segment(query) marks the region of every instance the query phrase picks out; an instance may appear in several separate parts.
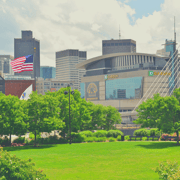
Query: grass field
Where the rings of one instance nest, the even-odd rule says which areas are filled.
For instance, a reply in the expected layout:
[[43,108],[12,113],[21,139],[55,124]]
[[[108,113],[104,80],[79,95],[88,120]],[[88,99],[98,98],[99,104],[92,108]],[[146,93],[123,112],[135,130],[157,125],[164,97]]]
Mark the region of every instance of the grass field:
[[43,171],[47,176],[51,180],[74,180],[78,179],[83,180],[91,180],[95,179],[102,180],[147,180],[158,180],[158,174],[151,170],[160,164],[157,162],[169,160],[173,161],[177,161],[180,166],[180,146],[176,146],[176,142],[108,142],[106,143],[88,143],[53,145],[48,145],[40,147],[35,148],[30,146],[18,147],[5,147],[4,150],[11,151],[11,154],[15,154],[22,159],[32,158],[36,165],[35,167],[37,168],[43,169]]

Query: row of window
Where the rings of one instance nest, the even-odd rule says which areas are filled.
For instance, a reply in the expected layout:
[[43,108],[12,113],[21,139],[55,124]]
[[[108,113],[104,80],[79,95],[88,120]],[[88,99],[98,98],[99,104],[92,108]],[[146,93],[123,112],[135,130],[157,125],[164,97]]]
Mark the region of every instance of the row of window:
[[133,46],[136,46],[136,44],[132,43],[103,43],[103,47],[110,46],[131,46],[129,45]]

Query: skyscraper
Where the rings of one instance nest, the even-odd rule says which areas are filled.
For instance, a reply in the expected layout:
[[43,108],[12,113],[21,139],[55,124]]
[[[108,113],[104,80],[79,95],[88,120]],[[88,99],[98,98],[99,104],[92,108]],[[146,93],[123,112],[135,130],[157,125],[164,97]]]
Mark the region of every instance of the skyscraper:
[[44,80],[50,78],[55,78],[56,74],[56,68],[55,67],[45,66],[41,66],[40,69],[40,77],[44,78]]
[[120,39],[116,40],[113,39],[109,40],[103,40],[102,43],[102,55],[116,53],[127,53],[125,52],[135,53],[136,51],[136,41],[135,41],[131,39]]
[[80,85],[81,79],[82,78],[86,71],[83,69],[76,69],[75,65],[86,60],[86,51],[72,50],[68,49],[70,50],[67,50],[56,52],[56,78],[63,81],[74,81],[74,89],[78,89],[80,92]]
[[10,64],[10,62],[15,58],[13,56],[9,55],[0,55],[0,70],[5,76],[5,74],[10,75],[14,75],[14,73]]
[[[19,73],[15,73],[15,75],[31,76],[32,78],[36,77],[40,77],[40,41],[32,37],[32,31],[22,31],[22,38],[14,39],[14,57],[15,59],[19,57],[30,55],[32,54],[34,59],[33,60],[33,71],[27,71]],[[35,52],[34,49],[34,48],[36,48]]]

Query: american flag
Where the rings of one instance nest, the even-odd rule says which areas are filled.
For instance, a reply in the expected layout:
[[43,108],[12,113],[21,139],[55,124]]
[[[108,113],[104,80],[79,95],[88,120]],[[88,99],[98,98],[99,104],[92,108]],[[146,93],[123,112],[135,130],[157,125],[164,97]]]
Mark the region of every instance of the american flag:
[[24,71],[33,71],[33,55],[28,55],[26,56],[20,57],[15,59],[10,62],[12,63],[10,63],[14,72],[20,73]]

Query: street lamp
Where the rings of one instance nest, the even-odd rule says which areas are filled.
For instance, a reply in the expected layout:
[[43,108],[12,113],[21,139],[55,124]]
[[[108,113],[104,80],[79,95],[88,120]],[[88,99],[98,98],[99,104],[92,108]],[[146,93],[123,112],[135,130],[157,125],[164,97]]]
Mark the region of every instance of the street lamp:
[[70,93],[73,95],[74,93],[74,91],[72,91],[70,92],[70,86],[69,83],[67,87],[69,87],[69,91],[65,91],[64,93],[65,95],[69,93],[69,124],[70,138],[70,143],[68,144],[71,144],[71,125],[70,112]]

